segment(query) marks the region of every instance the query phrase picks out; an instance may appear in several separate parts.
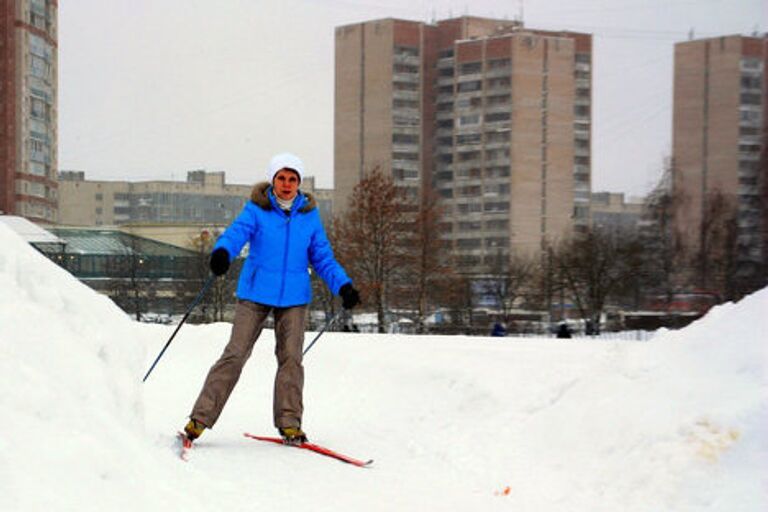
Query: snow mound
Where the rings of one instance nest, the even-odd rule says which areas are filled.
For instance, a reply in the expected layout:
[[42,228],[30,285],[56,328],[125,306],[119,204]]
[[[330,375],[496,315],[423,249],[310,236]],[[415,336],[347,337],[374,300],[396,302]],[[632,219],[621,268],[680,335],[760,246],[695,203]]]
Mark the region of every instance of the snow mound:
[[111,301],[81,284],[0,224],[0,511],[70,510],[280,510],[345,511],[498,510],[646,512],[652,510],[761,512],[768,509],[768,361],[768,288],[735,303],[721,305],[683,331],[660,331],[650,342],[620,342],[327,333],[305,360],[306,375],[304,424],[313,441],[360,458],[375,458],[375,466],[366,471],[313,455],[243,439],[243,430],[271,434],[274,333],[265,330],[217,426],[201,438],[188,465],[179,461],[170,448],[209,368],[229,338],[230,325],[185,326],[147,384],[140,378],[175,327],[134,324]]
[[[119,464],[121,450],[137,444],[138,433],[143,429],[143,410],[140,377],[145,359],[144,346],[135,339],[131,321],[112,301],[92,290],[38,252],[7,227],[0,225],[0,394],[0,510],[64,510],[87,501],[92,486],[124,485],[135,464]],[[93,501],[112,509],[101,495]]]

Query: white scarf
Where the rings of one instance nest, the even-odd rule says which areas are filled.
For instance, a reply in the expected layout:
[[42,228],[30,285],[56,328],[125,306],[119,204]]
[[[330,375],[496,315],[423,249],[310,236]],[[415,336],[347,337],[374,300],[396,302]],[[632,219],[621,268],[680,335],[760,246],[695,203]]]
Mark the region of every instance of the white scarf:
[[280,197],[275,194],[276,199],[279,205],[284,211],[289,212],[291,211],[291,207],[297,196],[289,200],[285,200],[280,198]]

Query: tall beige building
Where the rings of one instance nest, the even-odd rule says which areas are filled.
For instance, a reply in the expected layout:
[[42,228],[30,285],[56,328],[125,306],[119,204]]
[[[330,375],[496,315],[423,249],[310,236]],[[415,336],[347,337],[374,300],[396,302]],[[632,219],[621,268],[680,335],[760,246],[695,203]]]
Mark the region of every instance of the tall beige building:
[[431,24],[393,19],[378,20],[336,28],[335,169],[335,209],[343,210],[353,189],[365,173],[377,167],[392,175],[396,183],[417,198],[421,187],[433,187],[441,197],[449,214],[444,230],[465,271],[482,272],[501,254],[531,253],[589,223],[591,151],[591,35],[531,30],[517,22],[464,16]]
[[673,135],[673,190],[681,201],[676,216],[676,228],[686,246],[694,251],[706,244],[706,229],[702,229],[711,215],[713,198],[719,194],[736,206],[739,254],[741,258],[760,264],[765,261],[765,209],[768,202],[766,183],[767,173],[765,153],[765,137],[768,120],[768,73],[768,38],[733,35],[675,44]]
[[37,222],[52,223],[57,219],[57,36],[57,0],[0,0],[0,212],[22,216]]

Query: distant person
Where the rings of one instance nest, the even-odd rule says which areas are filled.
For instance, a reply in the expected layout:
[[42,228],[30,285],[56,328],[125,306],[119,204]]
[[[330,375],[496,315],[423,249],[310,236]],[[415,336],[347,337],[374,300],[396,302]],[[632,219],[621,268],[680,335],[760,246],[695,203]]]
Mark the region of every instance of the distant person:
[[344,309],[351,309],[360,303],[359,295],[345,271],[336,260],[322,224],[315,200],[311,195],[298,191],[304,171],[301,159],[285,152],[272,158],[267,173],[268,181],[258,184],[253,188],[250,200],[239,215],[217,240],[210,258],[210,271],[217,276],[225,274],[229,268],[231,260],[238,256],[246,243],[250,244],[249,252],[239,276],[237,292],[238,300],[230,339],[218,361],[211,368],[183,431],[191,442],[199,437],[205,429],[214,426],[232,391],[270,312],[274,318],[278,367],[274,387],[273,420],[285,444],[300,444],[308,440],[302,428],[304,371],[302,363],[306,307],[311,300],[311,287],[308,269],[310,264],[334,294],[341,295]]
[[506,330],[503,324],[496,322],[493,327],[491,334],[491,336],[496,337],[502,337],[506,336]]
[[564,322],[560,324],[556,333],[556,337],[559,338],[566,339],[570,339],[572,336],[571,331],[567,324]]

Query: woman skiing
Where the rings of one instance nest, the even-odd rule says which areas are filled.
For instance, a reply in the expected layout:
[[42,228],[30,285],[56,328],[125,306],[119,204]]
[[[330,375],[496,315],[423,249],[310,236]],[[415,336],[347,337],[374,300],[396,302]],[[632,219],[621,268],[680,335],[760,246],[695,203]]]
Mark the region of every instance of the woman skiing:
[[205,429],[213,427],[234,387],[270,312],[274,317],[278,367],[274,387],[273,421],[285,443],[298,444],[308,441],[301,425],[303,406],[302,398],[304,377],[302,358],[306,309],[311,300],[311,287],[308,269],[310,264],[334,294],[341,295],[344,309],[350,309],[360,303],[359,295],[345,271],[335,259],[312,195],[298,191],[304,172],[302,161],[292,154],[284,153],[273,157],[267,170],[268,182],[260,183],[253,188],[250,200],[239,215],[217,240],[210,258],[210,268],[213,274],[219,276],[227,273],[231,260],[239,255],[244,245],[249,242],[249,252],[239,276],[236,308],[230,340],[216,363],[211,367],[184,431],[190,442],[200,436]]

